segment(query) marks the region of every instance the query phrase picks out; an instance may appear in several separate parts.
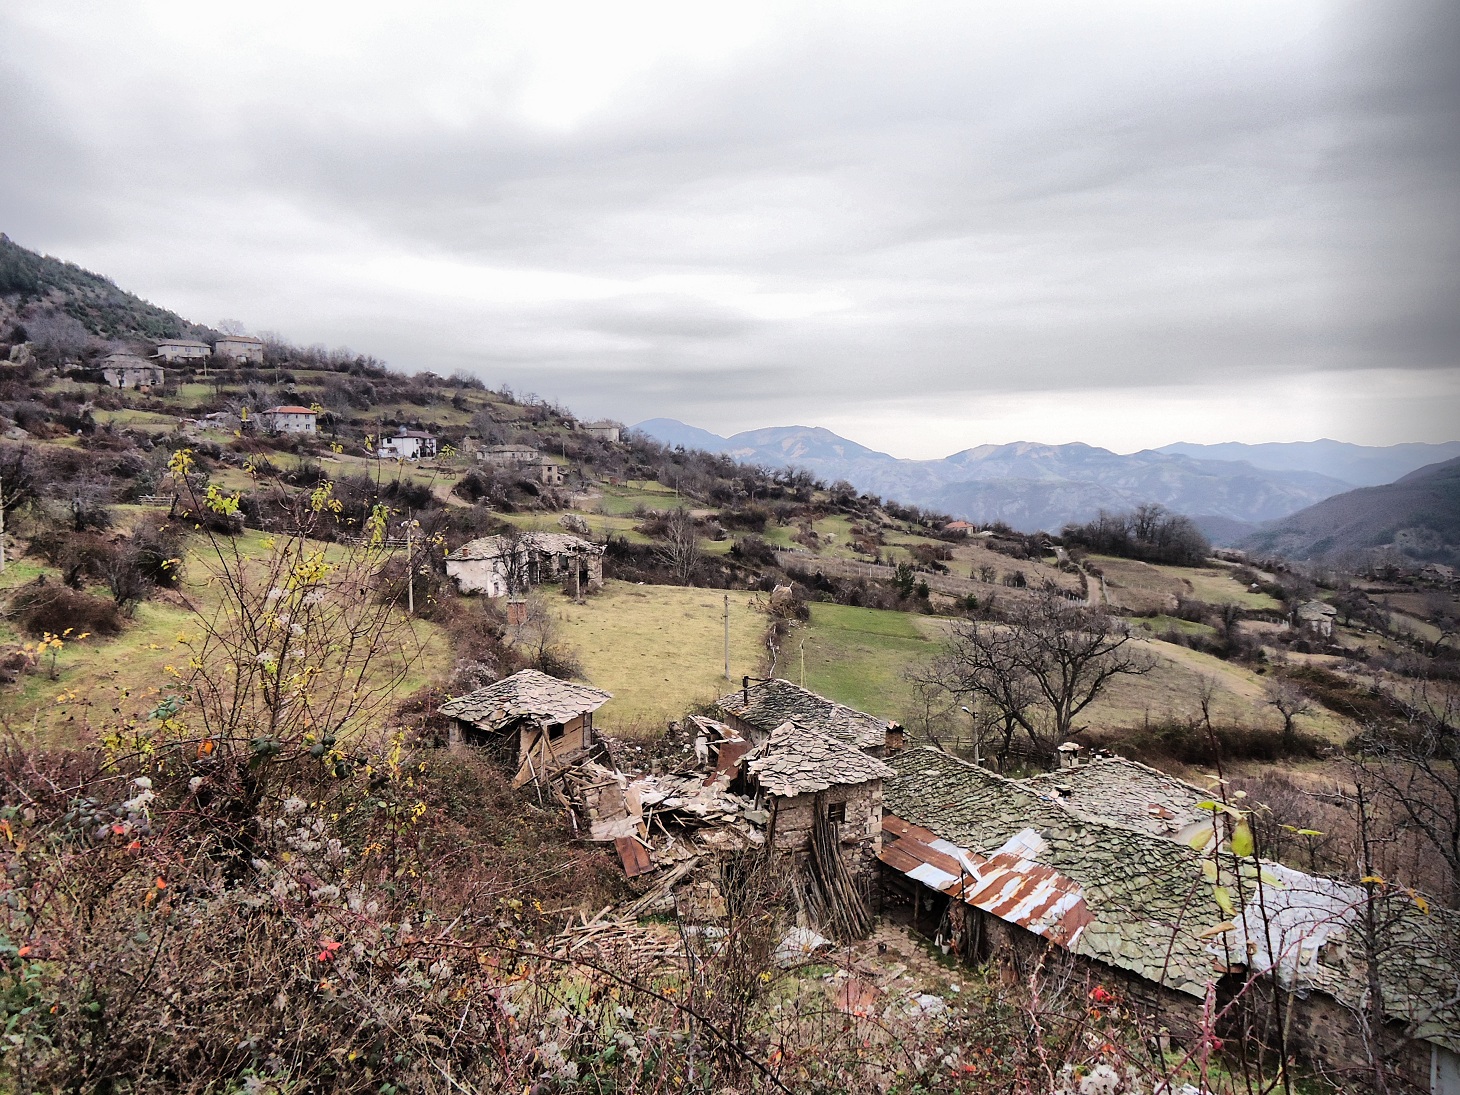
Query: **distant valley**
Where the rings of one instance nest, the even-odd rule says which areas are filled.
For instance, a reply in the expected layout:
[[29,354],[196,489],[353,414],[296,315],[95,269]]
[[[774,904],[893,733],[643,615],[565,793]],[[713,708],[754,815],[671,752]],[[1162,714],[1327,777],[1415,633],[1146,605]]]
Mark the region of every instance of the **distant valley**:
[[1156,502],[1195,518],[1215,543],[1232,543],[1257,531],[1260,524],[1282,518],[1358,486],[1389,481],[1428,464],[1460,456],[1460,443],[1371,447],[1328,441],[1272,445],[1175,445],[1123,455],[1085,444],[1045,445],[1026,442],[973,447],[940,460],[905,460],[863,446],[820,427],[788,426],[747,431],[728,437],[661,417],[638,423],[634,428],[664,443],[726,454],[739,461],[775,467],[798,466],[829,482],[844,480],[861,490],[941,510],[974,521],[1002,521],[1021,531],[1057,530],[1068,522],[1088,520],[1100,509],[1123,511],[1144,502]]

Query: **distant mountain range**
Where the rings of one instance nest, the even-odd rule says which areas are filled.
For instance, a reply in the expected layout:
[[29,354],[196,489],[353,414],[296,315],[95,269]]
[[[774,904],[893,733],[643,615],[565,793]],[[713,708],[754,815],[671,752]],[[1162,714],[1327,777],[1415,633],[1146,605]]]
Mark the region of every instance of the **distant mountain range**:
[[[1087,520],[1100,510],[1124,511],[1144,502],[1157,502],[1194,518],[1217,543],[1230,543],[1252,532],[1259,523],[1283,517],[1352,488],[1355,483],[1319,471],[1326,451],[1342,456],[1344,469],[1370,478],[1389,466],[1403,473],[1437,458],[1460,454],[1460,443],[1440,446],[1410,445],[1376,449],[1327,441],[1275,446],[1176,446],[1124,455],[1084,444],[1050,445],[1019,443],[973,447],[940,460],[906,460],[867,448],[823,428],[795,426],[751,430],[728,437],[662,417],[639,423],[634,428],[663,443],[723,453],[748,464],[802,467],[828,482],[845,480],[859,489],[977,521],[1001,520],[1022,531],[1057,530],[1069,522]],[[1221,450],[1196,456],[1187,450]],[[1287,467],[1264,466],[1285,460]]]
[[1383,447],[1365,446],[1325,439],[1311,442],[1253,444],[1231,443],[1208,445],[1181,443],[1164,446],[1157,451],[1199,459],[1247,462],[1259,468],[1277,471],[1304,471],[1320,473],[1359,487],[1391,483],[1422,467],[1460,457],[1460,441],[1437,444],[1410,443]]
[[1411,558],[1460,566],[1460,458],[1415,470],[1391,484],[1361,488],[1334,496],[1270,524],[1240,541],[1239,546],[1256,553],[1281,555],[1294,560],[1335,557],[1389,547]]

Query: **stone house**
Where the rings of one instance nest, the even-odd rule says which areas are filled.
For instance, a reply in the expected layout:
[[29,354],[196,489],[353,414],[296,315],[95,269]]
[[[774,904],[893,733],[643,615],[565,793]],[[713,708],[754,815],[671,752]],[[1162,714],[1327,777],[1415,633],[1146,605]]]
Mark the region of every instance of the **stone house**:
[[165,373],[160,365],[132,354],[122,353],[113,353],[104,358],[101,364],[102,376],[107,384],[118,389],[142,389],[161,386],[165,381]]
[[613,697],[605,691],[555,678],[535,670],[528,669],[442,705],[438,711],[454,720],[449,735],[450,744],[483,747],[514,771],[513,787],[549,779],[552,775],[587,758],[594,748],[593,713]]
[[580,428],[591,436],[604,441],[613,442],[620,442],[622,426],[606,419],[594,422],[581,424]]
[[830,825],[839,853],[853,878],[869,882],[875,875],[881,840],[883,809],[883,781],[896,773],[887,764],[846,742],[786,720],[743,757],[746,784],[755,795],[757,807],[768,811],[767,838],[774,851],[800,856],[811,851],[813,829],[820,820]]
[[478,461],[496,466],[507,467],[541,463],[542,457],[537,449],[526,445],[499,445],[477,451],[475,455]]
[[[1369,966],[1353,953],[1353,933],[1362,894],[1356,887],[1263,862],[1262,873],[1276,883],[1250,890],[1244,906],[1224,918],[1202,877],[1211,855],[1180,843],[1164,823],[1181,824],[1182,816],[1147,820],[1139,812],[1142,798],[1178,808],[1185,793],[1127,766],[1088,766],[1100,777],[1051,797],[1052,780],[1071,778],[1068,770],[1021,785],[931,748],[917,748],[890,759],[896,775],[884,782],[883,904],[973,962],[993,961],[1018,977],[1052,949],[1065,954],[1089,979],[1119,991],[1124,1013],[1153,1031],[1163,1027],[1179,1042],[1197,1033],[1208,988],[1215,992],[1219,1010],[1233,1004],[1230,1032],[1261,1030],[1274,991],[1281,993],[1291,1051],[1361,1080],[1369,1066],[1360,1022]],[[1460,916],[1440,909],[1423,916],[1407,892],[1384,920],[1392,938],[1377,954],[1387,1028],[1399,1069],[1420,1090],[1460,1061]],[[1102,800],[1125,771],[1139,784],[1121,801]],[[1210,931],[1223,918],[1233,925],[1223,932]],[[1237,862],[1223,855],[1216,860],[1231,871]]]
[[435,457],[438,449],[438,439],[433,435],[423,431],[402,429],[394,432],[393,436],[383,439],[377,450],[381,458],[415,459]]
[[944,525],[943,532],[965,537],[976,531],[976,527],[971,523],[961,519],[957,519]]
[[1291,621],[1293,628],[1309,635],[1326,640],[1332,639],[1334,620],[1338,612],[1333,606],[1318,600],[1311,600],[1301,604],[1294,610]]
[[802,727],[850,744],[870,755],[880,757],[897,751],[902,746],[903,730],[898,723],[871,715],[835,702],[783,679],[755,679],[744,677],[741,689],[720,698],[715,704],[727,724],[757,746],[784,723],[790,721]]
[[447,575],[455,581],[461,594],[482,593],[490,598],[521,593],[542,582],[581,582],[584,589],[600,586],[603,580],[603,546],[569,533],[529,532],[516,537],[490,536],[468,542],[449,554],[445,563]]
[[196,362],[206,360],[211,352],[209,345],[196,339],[159,339],[154,356],[169,364],[184,362]]
[[241,363],[262,363],[264,346],[262,340],[252,336],[242,335],[226,335],[219,338],[214,344],[214,353],[220,357],[226,357]]
[[317,432],[317,415],[311,408],[295,405],[280,405],[260,412],[260,420],[264,428],[274,433],[299,433],[312,434]]

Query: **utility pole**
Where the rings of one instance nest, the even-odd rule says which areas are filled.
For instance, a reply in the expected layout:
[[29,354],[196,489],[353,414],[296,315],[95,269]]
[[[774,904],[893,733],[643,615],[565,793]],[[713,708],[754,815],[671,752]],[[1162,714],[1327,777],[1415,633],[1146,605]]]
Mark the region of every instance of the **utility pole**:
[[401,523],[406,533],[408,614],[414,617],[414,568],[412,531],[416,523],[412,518]]
[[730,681],[730,640],[729,617],[729,601],[728,592],[724,596],[724,672],[726,681]]

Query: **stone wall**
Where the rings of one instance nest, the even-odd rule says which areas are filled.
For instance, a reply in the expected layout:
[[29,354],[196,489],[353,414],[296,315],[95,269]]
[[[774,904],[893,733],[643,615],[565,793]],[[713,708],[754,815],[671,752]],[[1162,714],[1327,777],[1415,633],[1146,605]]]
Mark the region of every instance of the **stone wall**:
[[837,804],[844,806],[845,818],[836,828],[842,856],[854,878],[870,881],[875,877],[877,858],[881,851],[882,784],[879,779],[860,784],[835,786],[821,792],[771,798],[771,805],[774,812],[774,848],[780,852],[800,854],[810,850],[812,828],[819,810],[827,811]]

